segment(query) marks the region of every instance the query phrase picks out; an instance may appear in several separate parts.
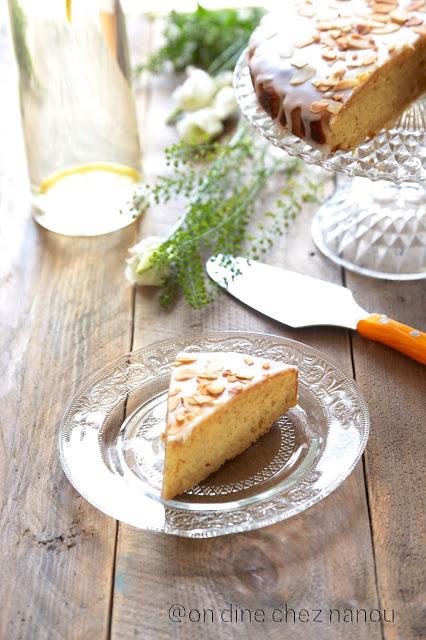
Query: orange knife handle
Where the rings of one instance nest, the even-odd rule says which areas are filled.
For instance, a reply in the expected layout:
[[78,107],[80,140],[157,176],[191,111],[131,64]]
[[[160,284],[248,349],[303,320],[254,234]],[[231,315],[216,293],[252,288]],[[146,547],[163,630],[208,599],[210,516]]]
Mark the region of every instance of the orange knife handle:
[[358,322],[357,329],[360,335],[366,338],[385,344],[398,351],[423,364],[426,364],[426,333],[420,331],[379,314],[374,314]]

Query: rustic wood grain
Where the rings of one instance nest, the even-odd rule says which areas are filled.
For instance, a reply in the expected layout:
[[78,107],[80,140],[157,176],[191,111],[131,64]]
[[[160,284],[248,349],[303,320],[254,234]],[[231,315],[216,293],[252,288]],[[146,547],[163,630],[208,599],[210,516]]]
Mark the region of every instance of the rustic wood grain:
[[135,225],[122,232],[95,239],[75,239],[54,235],[38,227],[30,218],[27,194],[28,188],[18,118],[19,112],[9,50],[5,51],[4,30],[1,35],[2,118],[1,127],[7,153],[2,157],[0,170],[1,250],[1,302],[0,311],[1,337],[1,432],[0,595],[0,639],[5,640],[71,640],[102,639],[108,636],[112,578],[115,547],[116,523],[93,508],[71,487],[60,467],[57,446],[57,431],[62,414],[76,389],[89,374],[129,349],[131,334],[131,292],[123,286],[123,262],[127,247],[135,241]]
[[[357,381],[369,404],[372,421],[372,429],[365,457],[372,524],[381,606],[388,609],[393,608],[397,611],[397,625],[385,627],[385,640],[420,640],[426,638],[426,526],[425,493],[426,481],[425,466],[424,431],[426,424],[426,368],[387,348],[353,336],[354,358]],[[421,282],[405,283],[377,282],[348,273],[348,285],[352,288],[359,303],[368,310],[383,312],[412,326],[426,329],[426,286]]]
[[[373,555],[362,465],[354,473],[339,490],[316,507],[297,517],[264,530],[212,540],[186,540],[141,532],[124,525],[119,525],[111,638],[118,640],[133,638],[223,638],[227,637],[280,638],[289,633],[292,638],[338,639],[343,638],[382,638],[380,625],[306,624],[248,623],[231,626],[216,620],[213,624],[171,623],[168,619],[168,608],[175,602],[189,609],[211,608],[215,616],[231,602],[250,609],[263,608],[269,618],[275,608],[286,605],[293,608],[374,608],[378,606]],[[280,334],[317,346],[334,358],[350,375],[352,371],[350,344],[347,332],[336,329],[291,330],[247,309],[223,293],[209,308],[199,312],[191,311],[182,301],[170,312],[159,309],[157,291],[141,287],[136,293],[133,348],[137,348],[157,340],[208,330],[236,329]],[[317,254],[312,244],[309,231],[313,208],[308,206],[288,235],[267,260],[271,262],[341,283],[341,270]],[[152,176],[164,170],[161,160],[161,148],[176,140],[173,130],[161,125],[170,110],[170,84],[164,78],[151,80],[151,95],[143,135],[146,176]],[[141,224],[142,235],[165,233],[180,213],[170,207],[151,210]]]
[[[11,640],[161,639],[284,638],[315,640],[419,640],[426,637],[425,606],[424,438],[421,430],[426,422],[425,369],[384,347],[367,342],[338,329],[291,330],[246,309],[224,294],[203,313],[192,312],[181,302],[171,313],[159,310],[156,290],[138,290],[132,319],[133,290],[123,282],[123,263],[127,247],[138,239],[135,227],[103,238],[81,240],[62,238],[38,228],[29,218],[23,155],[4,27],[0,25],[0,73],[2,92],[0,179],[0,295],[2,407],[0,437],[0,482],[2,497],[0,517],[0,639]],[[372,418],[372,431],[363,466],[359,466],[336,492],[308,511],[285,522],[258,531],[210,540],[190,540],[144,533],[103,516],[76,494],[59,468],[56,446],[57,427],[67,402],[89,374],[130,349],[176,335],[214,329],[234,329],[275,333],[303,341],[329,353],[349,375],[353,372],[368,401]],[[255,623],[226,623],[216,620],[221,610],[231,604],[265,611],[267,618],[275,608],[314,609],[377,608],[396,609],[395,624],[301,623]],[[360,304],[425,329],[425,283],[385,283],[345,274]],[[148,176],[162,172],[162,148],[176,138],[163,124],[169,109],[170,79],[160,78],[140,83],[137,92],[145,165]],[[340,283],[341,271],[319,255],[311,243],[309,229],[312,210],[307,208],[268,261]],[[215,623],[170,623],[167,610],[174,603],[215,612]],[[151,211],[141,225],[142,234],[165,233],[180,213],[172,206]],[[133,52],[141,56],[152,43],[145,25],[133,20],[130,35]]]

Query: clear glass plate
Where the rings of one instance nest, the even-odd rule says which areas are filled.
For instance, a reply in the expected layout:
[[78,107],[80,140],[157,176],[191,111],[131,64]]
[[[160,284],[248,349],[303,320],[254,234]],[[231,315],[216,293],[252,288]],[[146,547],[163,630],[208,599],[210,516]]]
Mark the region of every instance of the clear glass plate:
[[[62,466],[72,485],[92,504],[110,516],[142,529],[196,538],[209,537],[254,529],[278,522],[304,510],[329,494],[346,478],[358,461],[366,445],[369,429],[369,416],[365,402],[353,381],[323,354],[303,344],[277,336],[239,332],[216,332],[178,338],[140,349],[121,358],[91,378],[75,396],[65,414],[60,428],[59,444]],[[240,456],[228,463],[202,483],[176,499],[165,502],[160,499],[163,461],[163,448],[160,435],[164,428],[167,392],[172,362],[177,352],[184,351],[236,351],[281,361],[298,366],[300,386],[299,404],[276,422],[271,431]]]

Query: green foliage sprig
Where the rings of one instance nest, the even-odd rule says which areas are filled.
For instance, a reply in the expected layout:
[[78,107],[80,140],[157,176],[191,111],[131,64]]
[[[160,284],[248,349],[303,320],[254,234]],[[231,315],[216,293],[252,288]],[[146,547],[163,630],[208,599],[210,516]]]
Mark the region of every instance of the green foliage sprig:
[[170,62],[174,71],[183,71],[187,66],[192,65],[205,70],[214,75],[220,71],[232,70],[242,50],[246,45],[251,33],[258,24],[265,11],[259,7],[243,9],[226,9],[210,10],[198,5],[196,11],[185,13],[173,11],[166,17],[163,35],[165,42],[150,58],[147,63],[136,68],[136,74],[146,69],[154,73],[160,73],[164,69],[166,62]]
[[[143,213],[149,206],[183,199],[185,213],[165,241],[151,256],[150,265],[167,273],[162,286],[161,304],[166,307],[171,305],[180,290],[189,304],[193,309],[200,309],[212,300],[216,287],[207,278],[204,265],[206,257],[216,254],[242,255],[257,259],[271,247],[277,236],[282,235],[291,220],[295,218],[304,202],[317,200],[318,186],[300,161],[284,155],[279,159],[272,157],[267,144],[255,140],[246,133],[245,126],[241,126],[229,142],[218,142],[196,147],[181,143],[165,150],[167,163],[172,169],[170,175],[159,177],[155,183],[142,185],[133,198],[133,210],[138,214]],[[274,176],[280,177],[279,193],[272,208],[261,213],[258,204],[266,194]]]

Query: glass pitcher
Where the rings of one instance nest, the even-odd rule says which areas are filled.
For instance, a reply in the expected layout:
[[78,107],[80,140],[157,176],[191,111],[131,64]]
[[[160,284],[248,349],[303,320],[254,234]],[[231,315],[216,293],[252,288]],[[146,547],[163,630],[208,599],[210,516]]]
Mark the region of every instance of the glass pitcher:
[[12,33],[19,75],[19,87],[22,121],[32,193],[33,214],[38,223],[50,230],[67,235],[89,236],[107,233],[126,226],[135,220],[128,204],[135,184],[140,178],[140,150],[135,105],[131,86],[129,57],[124,18],[119,0],[9,0]]

